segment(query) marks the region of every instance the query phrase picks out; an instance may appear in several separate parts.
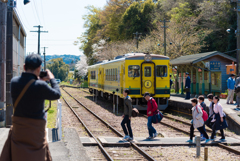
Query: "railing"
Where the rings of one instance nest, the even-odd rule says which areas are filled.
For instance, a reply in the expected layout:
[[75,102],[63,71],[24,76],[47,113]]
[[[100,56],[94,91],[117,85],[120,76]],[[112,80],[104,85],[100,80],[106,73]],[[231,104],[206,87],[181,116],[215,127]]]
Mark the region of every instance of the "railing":
[[56,123],[56,127],[58,139],[59,140],[63,139],[62,138],[62,104],[60,100],[58,100],[57,109],[57,114]]

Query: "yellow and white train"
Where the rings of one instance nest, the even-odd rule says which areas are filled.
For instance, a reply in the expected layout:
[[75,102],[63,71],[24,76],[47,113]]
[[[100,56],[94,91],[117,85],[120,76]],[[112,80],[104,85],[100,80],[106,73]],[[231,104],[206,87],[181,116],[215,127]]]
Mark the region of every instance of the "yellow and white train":
[[132,98],[133,106],[134,107],[140,110],[146,110],[147,108],[145,98],[144,100],[143,95],[146,91],[150,93],[152,97],[154,97],[158,104],[159,110],[165,110],[168,105],[168,100],[170,97],[170,75],[169,77],[170,69],[169,67],[170,63],[169,58],[165,56],[153,54],[135,53],[130,53],[122,56],[118,56],[113,60],[109,61],[105,61],[88,67],[88,81],[89,89],[90,93],[94,93],[101,97],[108,99],[118,98],[120,103],[124,102],[123,101],[123,89],[130,89],[130,97]]

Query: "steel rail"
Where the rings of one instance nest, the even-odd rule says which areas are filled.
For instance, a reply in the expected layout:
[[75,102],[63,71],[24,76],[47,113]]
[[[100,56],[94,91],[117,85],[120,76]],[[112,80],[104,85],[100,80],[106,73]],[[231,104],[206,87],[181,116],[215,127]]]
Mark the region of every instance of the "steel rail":
[[[219,146],[223,148],[228,150],[229,151],[234,153],[240,155],[240,151],[234,149],[223,144],[219,143],[218,144]],[[161,124],[166,125],[164,126],[168,126],[177,130],[185,133],[190,135],[190,132],[184,130],[173,126],[169,124],[161,122]],[[170,119],[174,120],[173,119],[179,122],[181,122],[186,125],[191,125],[191,124],[178,119],[173,118],[168,116],[163,116],[169,119]],[[171,110],[174,111],[179,112],[184,114],[191,115],[180,111],[175,110]],[[67,93],[78,102],[80,101],[78,101],[67,92],[65,91],[67,90],[62,89]],[[211,132],[211,130],[207,129],[205,129],[209,132]],[[132,145],[136,145],[137,146],[135,143],[131,143]],[[83,90],[84,92],[88,93],[90,92],[88,92],[84,90]],[[143,116],[147,118],[146,114],[145,116],[144,114]],[[122,136],[124,136],[121,133],[119,134]],[[196,136],[195,133],[194,136]],[[80,104],[82,105],[81,102]],[[217,133],[219,133],[218,131]],[[104,122],[105,124],[105,121]]]
[[[98,115],[93,112],[79,101],[68,92],[65,89],[61,88],[68,94],[77,102],[92,114],[96,117],[107,126],[119,136],[122,137],[124,137],[124,135],[122,134],[109,124],[98,116]],[[151,161],[155,161],[155,159],[151,156],[148,154],[143,150],[136,144],[132,141],[129,141],[132,147],[145,157],[147,160]]]
[[[234,154],[240,155],[240,151],[237,150],[225,145],[221,143],[217,143],[219,147],[226,149],[231,152],[236,153]],[[175,129],[183,132],[190,135],[190,132],[184,130],[177,127],[175,127],[171,125],[166,123],[161,122],[159,123],[167,126],[169,126]],[[148,117],[146,115],[142,115],[146,118]],[[181,121],[179,120],[179,122],[183,122]],[[196,136],[195,133],[194,136]]]
[[106,160],[113,161],[114,161],[108,153],[101,144],[98,140],[98,139],[95,138],[95,137],[87,127],[85,124],[78,115],[73,109],[63,96],[62,97],[63,99],[69,107],[74,114],[84,127],[87,131],[90,136],[94,138],[94,139],[97,143],[99,147],[104,154],[104,156],[108,159]]

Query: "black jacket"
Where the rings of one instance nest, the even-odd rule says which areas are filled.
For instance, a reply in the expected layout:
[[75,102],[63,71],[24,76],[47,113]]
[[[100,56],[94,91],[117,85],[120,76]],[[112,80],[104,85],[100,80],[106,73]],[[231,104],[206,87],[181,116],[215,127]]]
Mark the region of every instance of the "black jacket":
[[14,112],[14,116],[31,118],[36,119],[44,119],[45,114],[44,110],[44,106],[45,100],[56,100],[60,98],[61,94],[59,87],[55,79],[51,79],[50,81],[51,87],[45,82],[37,79],[36,75],[29,73],[21,73],[23,74],[19,77],[14,77],[11,81],[11,93],[13,104],[14,104],[17,98],[25,86],[31,79],[35,79],[36,81],[30,85],[26,92],[18,104]]

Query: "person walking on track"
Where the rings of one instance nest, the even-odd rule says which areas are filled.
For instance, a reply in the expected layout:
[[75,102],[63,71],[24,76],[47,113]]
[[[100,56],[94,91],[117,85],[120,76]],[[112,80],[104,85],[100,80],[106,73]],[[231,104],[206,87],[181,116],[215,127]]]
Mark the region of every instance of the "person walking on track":
[[193,142],[194,130],[195,129],[197,128],[200,132],[202,135],[203,133],[204,138],[206,138],[206,143],[210,141],[209,137],[206,132],[206,130],[205,132],[203,128],[204,124],[204,121],[202,117],[203,114],[202,109],[200,105],[198,105],[198,100],[195,98],[191,100],[193,108],[192,109],[192,114],[193,118],[191,122],[192,124],[190,128],[190,140],[186,141],[190,143],[192,143]]
[[[48,146],[45,129],[46,127],[46,121],[44,107],[45,100],[56,100],[60,98],[61,94],[58,84],[54,78],[54,76],[48,69],[45,77],[39,79],[41,68],[42,60],[40,56],[36,54],[26,56],[24,67],[25,72],[23,72],[21,76],[15,77],[11,80],[11,95],[14,106],[14,113],[12,117],[12,123],[13,125],[10,129],[9,134],[4,146],[0,157],[0,161],[52,161],[52,159]],[[50,81],[51,87],[45,82],[46,81]]]
[[[124,100],[124,112],[123,119],[121,123],[121,125],[125,134],[124,140],[133,140],[133,135],[131,126],[131,122],[132,108],[132,101],[129,95],[129,93],[130,93],[128,89],[125,89],[123,92],[123,96],[125,97]],[[126,128],[125,124],[127,124],[127,129]],[[128,129],[128,132],[127,130]]]
[[158,106],[156,102],[150,95],[147,91],[144,95],[145,100],[146,98],[147,104],[147,111],[148,121],[147,125],[149,133],[149,137],[146,138],[148,139],[152,139],[156,137],[157,137],[158,134],[154,127],[152,126],[153,120],[153,116],[154,112],[158,109]]
[[218,96],[214,96],[213,98],[214,104],[215,102],[214,106],[214,110],[213,108],[215,116],[214,117],[214,124],[212,126],[212,131],[211,140],[213,140],[215,135],[216,135],[216,130],[220,130],[221,134],[220,142],[221,141],[225,141],[225,137],[223,129],[227,128],[228,127],[227,123],[225,119],[226,116],[224,112],[223,113],[223,108],[219,101],[219,97]]
[[188,72],[186,72],[186,78],[187,76],[185,84],[186,95],[185,99],[190,99],[190,92],[191,80]]
[[233,104],[234,93],[235,85],[235,74],[230,74],[232,75],[228,78],[227,82],[228,92],[227,104],[229,104],[230,101],[230,104]]

